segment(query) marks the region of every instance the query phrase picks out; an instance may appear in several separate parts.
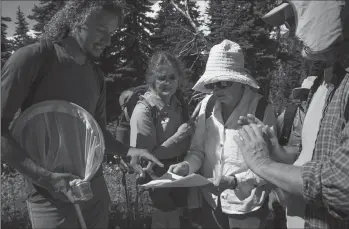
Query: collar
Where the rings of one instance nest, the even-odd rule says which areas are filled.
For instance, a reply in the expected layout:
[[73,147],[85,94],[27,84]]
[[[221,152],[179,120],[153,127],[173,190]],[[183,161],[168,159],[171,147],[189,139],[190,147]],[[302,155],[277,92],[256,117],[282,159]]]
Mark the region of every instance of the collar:
[[[246,104],[250,104],[251,101],[254,97],[259,96],[258,98],[262,97],[263,96],[256,93],[255,93],[251,90],[249,86],[245,86],[245,88],[242,96],[240,101],[235,108],[227,120],[227,123],[233,113],[237,113],[239,111],[243,110],[247,107]],[[214,110],[215,113],[219,111],[220,112],[222,111],[222,107],[221,103],[217,100],[215,105]]]
[[66,51],[72,58],[76,63],[80,65],[84,65],[88,63],[88,59],[86,55],[82,50],[80,47],[79,43],[71,36],[69,36],[65,38],[61,42]]
[[179,101],[175,95],[173,95],[170,101],[170,105],[166,105],[162,99],[157,94],[154,89],[150,88],[149,89],[142,97],[147,100],[147,101],[151,106],[155,106],[156,107],[161,111],[167,108],[169,108],[175,104],[178,105],[180,104]]

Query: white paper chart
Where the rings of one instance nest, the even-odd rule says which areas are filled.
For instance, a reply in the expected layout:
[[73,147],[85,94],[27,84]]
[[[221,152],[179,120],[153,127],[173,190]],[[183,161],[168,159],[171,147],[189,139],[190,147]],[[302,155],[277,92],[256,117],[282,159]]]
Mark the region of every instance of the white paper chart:
[[154,180],[142,185],[141,186],[145,188],[162,188],[183,187],[190,187],[203,186],[212,183],[212,182],[200,175],[196,174],[192,174],[184,177],[171,173],[168,172],[158,179]]

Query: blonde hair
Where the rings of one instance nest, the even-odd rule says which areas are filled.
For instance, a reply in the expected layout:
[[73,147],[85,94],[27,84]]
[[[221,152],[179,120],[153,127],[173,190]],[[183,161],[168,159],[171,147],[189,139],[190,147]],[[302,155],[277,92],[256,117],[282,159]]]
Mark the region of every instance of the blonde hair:
[[157,52],[153,54],[149,61],[148,66],[146,73],[146,79],[147,83],[151,88],[152,86],[153,88],[157,73],[159,68],[163,66],[170,66],[175,70],[179,77],[179,83],[178,87],[183,87],[185,71],[183,65],[180,60],[169,53],[164,51],[160,51],[162,52]]

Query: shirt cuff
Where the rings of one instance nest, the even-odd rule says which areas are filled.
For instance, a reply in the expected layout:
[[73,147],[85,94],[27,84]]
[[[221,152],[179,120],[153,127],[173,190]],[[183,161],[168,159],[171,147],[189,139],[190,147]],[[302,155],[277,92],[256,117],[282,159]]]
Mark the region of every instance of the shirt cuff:
[[319,161],[311,161],[303,165],[302,170],[302,174],[301,174],[303,182],[303,196],[305,200],[305,202],[316,201],[316,199],[320,198],[320,200],[322,195],[321,192],[322,192],[321,187],[321,175],[322,163]]

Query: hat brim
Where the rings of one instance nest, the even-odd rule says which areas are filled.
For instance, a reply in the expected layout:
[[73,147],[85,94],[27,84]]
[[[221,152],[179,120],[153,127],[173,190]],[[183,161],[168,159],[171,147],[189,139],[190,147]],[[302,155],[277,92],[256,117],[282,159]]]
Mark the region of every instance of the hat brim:
[[267,24],[274,26],[279,26],[285,23],[286,19],[290,16],[293,15],[293,8],[291,4],[286,2],[284,2],[270,11],[262,17],[262,20]]
[[299,88],[294,88],[292,91],[292,99],[298,99],[302,101],[307,100],[307,99],[310,89],[298,87]]
[[246,72],[228,71],[229,72],[220,71],[214,72],[210,71],[212,72],[205,72],[197,82],[192,89],[203,93],[210,93],[213,91],[211,90],[206,88],[205,85],[207,84],[214,83],[222,81],[230,81],[248,85],[254,88],[259,89],[258,83]]

